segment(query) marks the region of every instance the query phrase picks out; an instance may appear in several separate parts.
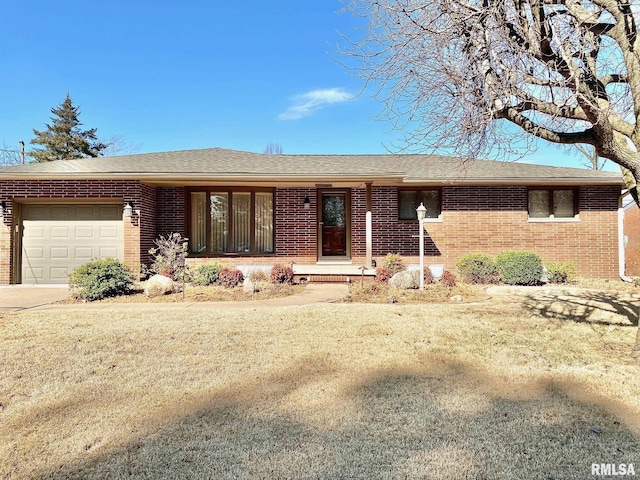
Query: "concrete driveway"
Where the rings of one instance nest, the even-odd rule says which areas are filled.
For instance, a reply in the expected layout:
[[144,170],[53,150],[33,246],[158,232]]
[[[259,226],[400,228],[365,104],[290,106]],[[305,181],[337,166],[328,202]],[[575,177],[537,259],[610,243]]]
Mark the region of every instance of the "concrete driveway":
[[37,307],[45,305],[67,298],[69,290],[67,285],[13,285],[9,286],[0,286],[0,311],[15,311]]

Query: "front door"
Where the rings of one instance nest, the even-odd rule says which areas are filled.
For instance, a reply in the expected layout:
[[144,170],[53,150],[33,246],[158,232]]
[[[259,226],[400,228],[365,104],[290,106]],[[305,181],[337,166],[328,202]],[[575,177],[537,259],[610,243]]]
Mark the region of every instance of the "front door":
[[320,225],[319,227],[321,248],[319,253],[321,257],[348,257],[348,196],[346,191],[338,191],[334,192],[320,192]]

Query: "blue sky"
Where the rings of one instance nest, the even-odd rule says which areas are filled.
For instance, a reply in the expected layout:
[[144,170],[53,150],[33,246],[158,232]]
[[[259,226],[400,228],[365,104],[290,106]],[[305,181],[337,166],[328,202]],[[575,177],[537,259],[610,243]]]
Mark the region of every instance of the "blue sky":
[[[229,2],[215,1],[118,0],[105,2],[28,0],[0,3],[3,74],[0,78],[0,143],[10,148],[33,138],[33,129],[43,129],[51,116],[50,109],[60,104],[68,92],[81,110],[80,119],[86,128],[98,128],[98,136],[105,141],[117,135],[138,148],[137,153],[215,147],[261,152],[270,141],[280,144],[286,153],[385,153],[401,135],[391,130],[390,124],[373,117],[382,109],[367,90],[359,95],[363,83],[330,57],[333,47],[340,42],[339,31],[350,35],[362,21],[348,14],[338,14],[343,5],[337,0],[313,0],[306,2],[287,0]],[[581,166],[577,156],[571,156],[554,146],[543,147],[524,161],[560,165]]]

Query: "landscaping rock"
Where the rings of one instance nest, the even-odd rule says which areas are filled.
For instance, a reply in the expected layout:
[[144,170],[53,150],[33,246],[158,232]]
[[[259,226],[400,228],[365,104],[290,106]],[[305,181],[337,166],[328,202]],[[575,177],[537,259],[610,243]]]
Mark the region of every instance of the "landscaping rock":
[[244,280],[243,285],[243,291],[246,293],[252,293],[252,294],[258,291],[255,284],[254,283],[250,278],[246,277]]
[[168,294],[173,292],[175,287],[173,280],[167,277],[162,275],[156,274],[149,279],[145,288],[145,295],[151,298]]
[[464,301],[463,297],[460,295],[452,295],[449,300],[452,302],[460,303]]
[[407,270],[395,273],[389,281],[389,283],[392,286],[401,289],[415,289],[419,288],[420,278],[420,274],[419,270]]

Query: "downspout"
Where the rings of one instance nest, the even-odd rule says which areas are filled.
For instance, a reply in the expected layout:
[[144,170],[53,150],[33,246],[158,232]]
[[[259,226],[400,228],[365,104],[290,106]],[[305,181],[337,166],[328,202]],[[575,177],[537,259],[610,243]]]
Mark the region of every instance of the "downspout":
[[620,278],[625,282],[633,282],[633,279],[625,275],[625,262],[626,264],[625,254],[624,221],[624,217],[623,200],[630,192],[627,190],[619,196],[618,201],[618,250],[619,272]]

